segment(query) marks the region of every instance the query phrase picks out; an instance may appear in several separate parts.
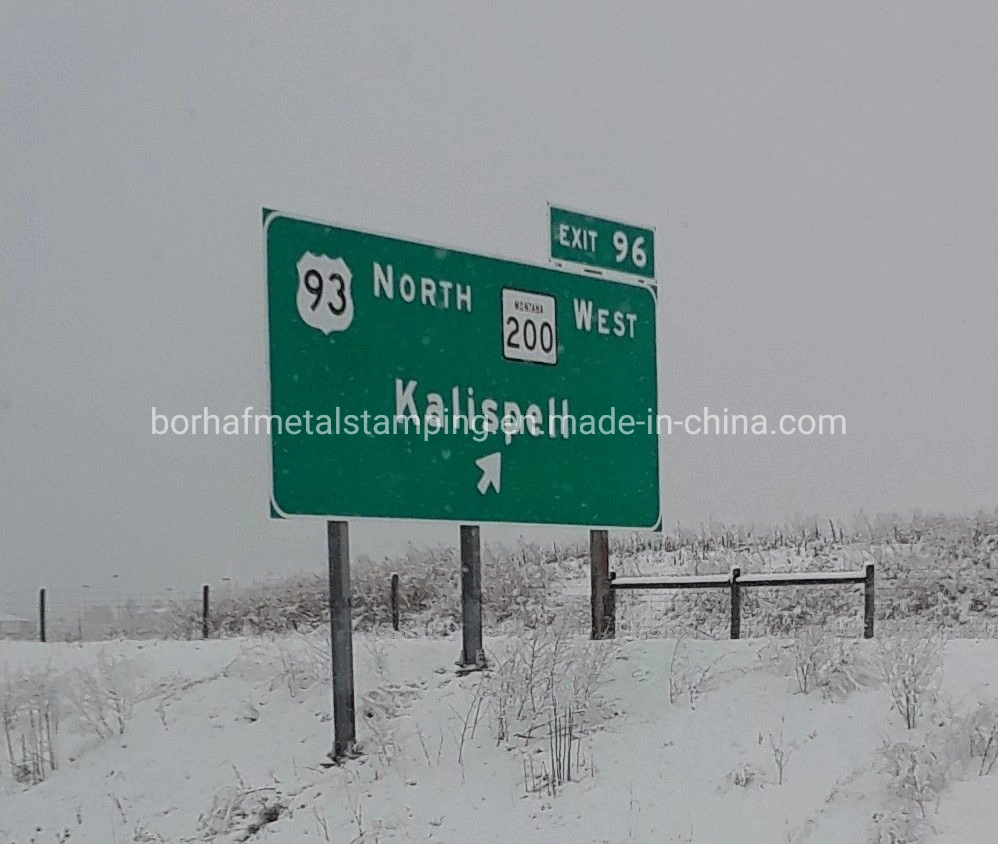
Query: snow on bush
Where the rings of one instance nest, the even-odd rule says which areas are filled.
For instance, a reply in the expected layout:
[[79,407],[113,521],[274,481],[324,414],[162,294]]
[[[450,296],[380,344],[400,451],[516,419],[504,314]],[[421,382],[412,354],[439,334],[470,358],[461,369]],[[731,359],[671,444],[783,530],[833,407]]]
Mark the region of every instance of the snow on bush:
[[993,702],[989,704],[982,703],[962,720],[962,725],[966,735],[971,760],[981,759],[977,770],[978,776],[988,776],[993,772],[998,761],[998,706]]
[[404,630],[431,635],[444,635],[457,629],[460,622],[460,607],[459,588],[460,568],[454,548],[438,547],[419,550],[411,546],[402,559],[360,560],[352,569],[353,604],[355,623],[358,629],[365,630],[389,626],[391,621],[390,584],[392,575],[398,573],[400,577],[400,610]]
[[980,705],[966,714],[944,714],[926,730],[921,742],[916,740],[885,743],[881,751],[885,763],[882,770],[889,776],[887,805],[874,818],[878,844],[903,844],[920,840],[926,830],[931,830],[930,818],[951,781],[978,776],[988,776],[994,768],[998,730],[998,710],[993,703]]
[[998,758],[998,702],[993,701],[981,702],[969,710],[953,712],[950,706],[939,713],[926,730],[925,743],[938,757],[946,762],[949,774],[955,779],[963,779],[989,776],[995,771]]
[[277,821],[289,808],[277,786],[249,787],[233,766],[236,782],[222,789],[215,795],[209,808],[199,817],[198,836],[195,840],[215,842],[220,840],[230,842],[244,842],[254,837],[268,825]]
[[55,742],[58,735],[61,707],[57,681],[49,670],[14,674],[6,669],[0,681],[0,713],[10,774],[18,782],[31,785],[39,784],[58,767]]
[[[298,699],[313,686],[320,684],[327,686],[331,683],[332,673],[331,653],[326,639],[313,639],[303,634],[275,638],[273,645],[276,650],[280,673],[291,699]],[[264,647],[264,653],[269,655],[270,649]]]
[[400,713],[418,697],[421,689],[420,685],[390,684],[367,691],[363,694],[360,701],[359,712],[366,720],[371,736],[369,747],[387,767],[393,761],[399,750],[396,719]]
[[137,694],[137,673],[131,661],[121,657],[111,657],[103,649],[97,656],[95,664],[60,673],[49,669],[13,672],[6,666],[0,680],[0,726],[3,732],[3,744],[11,776],[19,782],[31,785],[40,783],[59,767],[59,750],[57,741],[61,724],[70,714],[85,733],[92,733],[101,739],[124,734]]
[[525,793],[542,793],[554,798],[565,784],[582,778],[588,771],[589,776],[596,774],[591,754],[587,759],[582,750],[582,735],[575,720],[575,714],[569,706],[560,716],[557,709],[552,709],[552,716],[548,723],[547,747],[537,767],[532,754],[524,753],[522,758]]
[[489,657],[490,670],[485,679],[485,693],[491,704],[496,742],[511,745],[518,739],[527,742],[544,733],[549,723],[569,710],[573,712],[574,724],[581,733],[586,724],[592,725],[599,716],[599,690],[612,653],[612,645],[605,642],[584,640],[570,634],[565,623],[557,623],[549,627],[536,627],[517,638],[508,641]]
[[787,642],[775,641],[763,648],[761,655],[768,653],[773,662],[788,676],[793,678],[794,687],[798,693],[807,694],[819,689],[826,697],[838,700],[869,683],[872,678],[871,669],[866,660],[860,656],[854,642],[841,638],[825,627],[809,626],[799,631]]
[[111,657],[103,649],[98,655],[95,667],[91,669],[78,668],[73,674],[66,692],[68,699],[85,730],[94,732],[101,739],[124,734],[137,696],[137,673],[133,662],[123,657]]
[[879,641],[876,661],[882,682],[890,695],[893,709],[899,713],[909,731],[915,727],[927,704],[932,701],[939,685],[944,641],[938,633],[924,634],[912,627],[901,629]]
[[[354,628],[361,631],[385,628],[391,625],[390,582],[393,574],[400,574],[400,609],[403,635],[448,635],[460,626],[460,562],[456,549],[445,547],[419,549],[411,546],[403,557],[374,561],[362,556],[352,565],[351,578]],[[213,635],[253,635],[311,630],[328,623],[328,582],[325,573],[306,573],[213,595],[210,613],[210,630]],[[529,626],[551,620],[544,603],[551,600],[550,589],[565,562],[559,551],[521,542],[515,550],[500,546],[483,548],[483,608],[486,623],[494,625],[510,620]],[[175,607],[176,628],[188,636],[200,635],[200,610],[193,602]]]
[[994,619],[998,613],[998,514],[980,514],[974,518],[957,519],[938,517],[923,520],[916,542],[906,554],[884,560],[882,577],[894,581],[891,585],[891,601],[884,603],[885,617],[907,618],[917,616],[931,620],[936,626],[959,627],[983,615]]
[[888,789],[891,798],[886,809],[874,816],[878,844],[906,844],[919,841],[926,823],[927,807],[936,806],[948,781],[948,767],[945,759],[930,747],[906,742],[895,742],[885,746],[882,751],[885,762],[884,770],[890,778]]
[[[389,626],[391,622],[390,583],[393,573],[400,576],[400,608],[402,632],[430,635],[446,635],[460,628],[460,559],[456,548],[442,547],[419,550],[411,546],[403,559],[387,559],[380,562],[359,561],[352,571],[354,615],[358,629],[365,630]],[[548,623],[553,619],[552,604],[556,593],[552,588],[563,574],[565,559],[556,547],[549,549],[521,541],[515,549],[500,545],[484,547],[482,553],[482,595],[484,622],[493,627],[512,621],[522,628]]]
[[[783,786],[785,779],[787,766],[790,758],[799,747],[796,741],[786,741],[783,726],[776,732],[769,732],[768,737],[768,745],[771,752],[774,766],[777,777],[777,785]],[[760,733],[759,738],[760,747],[763,743],[763,737]]]
[[669,703],[673,704],[682,699],[688,700],[690,709],[695,711],[697,702],[715,676],[715,669],[724,657],[719,657],[707,663],[702,663],[691,656],[686,639],[681,636],[675,642],[668,667]]

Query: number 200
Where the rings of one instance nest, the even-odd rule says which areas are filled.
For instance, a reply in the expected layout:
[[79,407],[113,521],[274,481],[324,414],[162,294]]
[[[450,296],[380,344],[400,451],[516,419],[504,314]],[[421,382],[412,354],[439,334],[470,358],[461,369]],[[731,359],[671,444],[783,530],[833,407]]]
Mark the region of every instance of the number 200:
[[[515,349],[523,348],[529,351],[534,351],[539,347],[545,353],[550,353],[554,346],[553,329],[551,323],[545,321],[541,323],[539,329],[534,320],[527,318],[523,320],[522,327],[515,316],[509,316],[506,321],[507,332],[506,337],[506,344],[508,348]],[[522,337],[522,346],[517,340],[518,335]]]

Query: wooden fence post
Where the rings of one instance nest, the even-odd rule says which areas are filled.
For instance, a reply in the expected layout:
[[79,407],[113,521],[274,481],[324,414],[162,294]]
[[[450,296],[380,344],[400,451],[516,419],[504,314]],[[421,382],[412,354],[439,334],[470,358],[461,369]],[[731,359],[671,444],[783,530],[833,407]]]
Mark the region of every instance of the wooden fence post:
[[399,596],[399,575],[395,573],[391,576],[390,599],[392,626],[394,631],[398,632],[400,625]]
[[741,604],[741,599],[740,586],[738,582],[741,572],[740,567],[736,566],[731,569],[730,580],[730,594],[731,614],[730,637],[733,641],[740,638]]
[[873,563],[868,563],[865,567],[864,598],[864,639],[872,639],[874,635],[875,593],[875,571]]
[[46,589],[42,587],[39,591],[39,640],[43,643],[47,642],[46,627]]
[[616,594],[612,584],[616,577],[616,571],[610,571],[609,576],[609,586],[606,597],[607,607],[605,620],[606,626],[606,637],[611,639],[615,637],[616,620],[615,609]]
[[202,638],[206,640],[209,636],[209,584],[204,584],[202,588]]

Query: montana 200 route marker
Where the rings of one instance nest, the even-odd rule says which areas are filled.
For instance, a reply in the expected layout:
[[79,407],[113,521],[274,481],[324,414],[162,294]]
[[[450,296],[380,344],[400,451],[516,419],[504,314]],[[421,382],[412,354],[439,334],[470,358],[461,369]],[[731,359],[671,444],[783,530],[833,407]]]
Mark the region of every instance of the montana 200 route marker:
[[280,516],[361,517],[486,522],[540,523],[608,527],[654,527],[659,520],[655,291],[648,286],[611,281],[350,230],[264,211],[269,317],[273,510]]

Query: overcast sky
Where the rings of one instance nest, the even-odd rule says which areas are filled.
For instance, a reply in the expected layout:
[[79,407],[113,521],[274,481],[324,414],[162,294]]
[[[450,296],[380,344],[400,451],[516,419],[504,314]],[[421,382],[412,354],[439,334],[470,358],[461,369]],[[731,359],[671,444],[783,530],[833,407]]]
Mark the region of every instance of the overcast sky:
[[[724,408],[741,413],[844,413],[846,437],[672,437],[664,440],[664,522],[778,520],[800,513],[995,507],[998,460],[998,7],[988,3],[686,4],[321,4],[4,3],[0,11],[0,561],[8,593],[86,582],[145,591],[324,565],[322,523],[268,521],[269,469],[267,439],[152,437],[149,411],[238,413],[267,405],[266,332],[260,208],[266,206],[345,225],[540,263],[547,259],[547,202],[657,227],[661,410],[674,415]],[[396,522],[355,526],[353,547],[378,554],[429,541],[456,541],[457,527]]]

